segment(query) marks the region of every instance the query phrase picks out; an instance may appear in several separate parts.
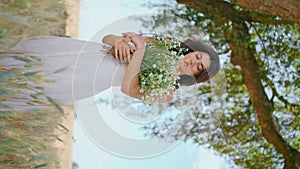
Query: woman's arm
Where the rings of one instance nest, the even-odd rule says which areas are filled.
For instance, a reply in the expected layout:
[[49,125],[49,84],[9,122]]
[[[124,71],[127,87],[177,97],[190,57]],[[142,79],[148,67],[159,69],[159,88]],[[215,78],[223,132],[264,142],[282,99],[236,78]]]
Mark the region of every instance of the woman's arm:
[[[124,36],[132,41],[136,47],[136,49],[132,57],[132,59],[127,68],[124,75],[122,84],[121,89],[121,91],[125,94],[134,98],[136,98],[142,100],[143,95],[140,91],[140,86],[139,75],[141,66],[146,48],[145,47],[144,39],[138,35],[134,33],[125,33]],[[170,91],[170,94],[162,98],[155,98],[155,101],[161,103],[167,103],[172,101],[174,92]]]
[[123,40],[123,37],[122,36],[118,36],[111,34],[107,35],[102,39],[102,41],[103,43],[113,46],[117,43]]
[[141,37],[134,33],[127,33],[123,34],[125,38],[133,42],[136,48],[135,52],[133,54],[131,61],[128,65],[125,72],[122,83],[121,90],[124,93],[132,97],[139,99],[141,99],[139,76],[141,66],[146,48],[143,40]]
[[[113,46],[114,50],[114,58],[118,60],[122,63],[126,62],[129,63],[130,61],[130,56],[133,52],[134,54],[134,49],[127,43],[131,41],[127,33],[123,33],[123,36],[118,36],[111,34],[105,36],[102,40],[102,42],[111,46]],[[147,43],[152,41],[156,38],[152,37],[146,37],[142,36],[141,38]]]

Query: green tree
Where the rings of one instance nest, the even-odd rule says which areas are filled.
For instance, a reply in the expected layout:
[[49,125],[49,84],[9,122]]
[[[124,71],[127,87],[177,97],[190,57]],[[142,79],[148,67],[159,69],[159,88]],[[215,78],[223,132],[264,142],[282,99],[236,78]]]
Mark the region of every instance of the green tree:
[[[173,18],[161,19],[165,17],[180,17],[188,22],[184,24],[180,22],[179,27],[199,27],[208,34],[210,43],[214,45],[219,54],[224,54],[224,69],[226,76],[226,86],[227,92],[216,94],[216,91],[212,91],[214,84],[204,84],[199,89],[199,98],[190,100],[184,116],[155,123],[145,127],[153,135],[163,138],[179,139],[183,135],[187,135],[186,140],[192,140],[197,144],[204,144],[233,160],[235,165],[247,168],[298,168],[300,164],[300,158],[299,113],[299,102],[300,98],[299,79],[300,40],[299,33],[299,17],[293,17],[300,9],[297,1],[284,2],[285,7],[290,10],[290,14],[280,13],[274,3],[268,3],[270,11],[255,7],[245,6],[244,1],[201,0],[176,0],[183,5],[171,3],[165,4],[153,4],[149,6],[161,8],[161,15],[154,17],[156,23],[153,28],[158,27],[159,24],[168,24],[161,21],[175,22]],[[223,100],[222,105],[214,105]],[[212,121],[216,114],[217,119]],[[200,110],[203,106],[208,108]],[[249,1],[251,5],[255,1]],[[221,79],[215,78],[221,83]]]

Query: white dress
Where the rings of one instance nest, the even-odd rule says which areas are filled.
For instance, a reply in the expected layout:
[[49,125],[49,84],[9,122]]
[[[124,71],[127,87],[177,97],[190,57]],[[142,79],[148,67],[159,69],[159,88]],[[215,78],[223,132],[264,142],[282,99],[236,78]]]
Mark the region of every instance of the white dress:
[[[103,48],[103,44],[94,42],[90,42],[61,37],[49,36],[43,36],[37,38],[26,40],[12,49],[14,52],[22,52],[31,55],[40,57],[44,65],[28,69],[26,71],[40,71],[44,75],[46,79],[54,80],[54,82],[44,83],[38,84],[45,88],[45,94],[55,100],[65,105],[70,105],[75,101],[95,95],[113,86],[120,86],[121,84],[126,67],[126,64],[121,64],[109,54],[106,54]],[[10,65],[17,66],[25,63],[15,60],[11,58],[0,61],[5,65]]]
[[[113,112],[99,108],[93,96],[113,86],[120,86],[126,69],[126,64],[121,64],[109,54],[105,54],[101,43],[89,42],[60,37],[44,36],[38,38],[27,40],[15,47],[13,51],[17,52],[21,56],[27,56],[24,53],[40,57],[44,65],[26,69],[26,71],[39,71],[48,79],[54,80],[54,82],[44,83],[38,84],[45,88],[45,94],[63,105],[74,105],[76,116],[85,132],[94,143],[105,150],[116,155],[124,157],[140,158],[156,156],[169,150],[175,146],[178,142],[163,142],[154,138],[143,138],[129,137],[120,133],[111,127],[111,123],[120,126],[126,130],[135,123],[138,132],[140,125],[151,122],[159,117],[159,113],[148,113],[141,117],[127,116],[127,112],[131,114],[141,114],[138,106],[132,104],[128,96],[113,100],[116,107]],[[1,63],[7,67],[13,67],[24,66],[23,62],[11,58],[1,59]],[[15,102],[10,104],[21,110],[28,109],[29,105],[25,106]],[[121,115],[122,118],[106,120],[105,117],[112,114]],[[162,108],[167,111],[167,107],[159,107],[158,112],[161,112]],[[23,97],[30,97],[30,92]],[[152,112],[153,107],[150,108]]]

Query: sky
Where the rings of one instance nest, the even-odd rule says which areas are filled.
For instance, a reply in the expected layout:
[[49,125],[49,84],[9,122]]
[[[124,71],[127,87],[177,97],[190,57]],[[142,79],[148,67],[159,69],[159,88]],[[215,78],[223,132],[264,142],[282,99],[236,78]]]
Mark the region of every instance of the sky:
[[[165,153],[149,158],[139,159],[135,159],[120,157],[110,153],[97,146],[94,141],[90,139],[76,119],[74,129],[73,161],[79,164],[79,169],[154,169],[152,168],[161,169],[225,169],[229,168],[225,160],[217,156],[213,152],[202,147],[197,147],[190,143],[181,142],[176,146]],[[79,33],[79,39],[85,40],[89,40],[99,31],[103,30],[108,25],[124,17],[136,14],[142,14],[156,11],[140,6],[147,1],[133,0],[81,0],[80,22]],[[128,124],[125,121],[119,114],[109,108],[109,106],[105,106],[100,108],[105,111],[104,119],[109,121],[110,127],[122,134],[135,133],[136,126]],[[105,97],[110,95],[110,91],[108,90],[100,94]],[[161,0],[151,0],[151,2],[161,2]]]

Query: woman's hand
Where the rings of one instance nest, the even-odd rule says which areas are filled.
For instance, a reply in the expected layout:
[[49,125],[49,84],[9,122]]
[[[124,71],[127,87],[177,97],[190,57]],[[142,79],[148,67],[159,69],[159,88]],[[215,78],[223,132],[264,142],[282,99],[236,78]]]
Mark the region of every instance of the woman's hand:
[[145,48],[145,43],[144,38],[137,34],[132,32],[128,32],[124,33],[121,34],[123,34],[123,38],[127,41],[131,41],[135,46],[137,51],[138,50],[145,50],[146,46]]
[[136,50],[145,50],[145,43],[144,38],[135,33],[129,32],[125,32],[127,33],[123,33],[123,36],[117,36],[110,34],[105,36],[102,40],[102,42],[113,46],[114,52],[114,53],[113,57],[123,63],[127,62],[128,64],[131,60],[130,55],[134,53],[135,52],[132,48],[128,43],[128,42],[132,42],[135,46]]
[[102,40],[103,43],[113,46],[114,53],[113,57],[121,62],[130,62],[130,54],[134,53],[134,51],[128,44],[129,41],[130,43],[130,39],[127,40],[121,36],[117,36],[112,34],[108,34],[110,35],[106,35]]
[[127,63],[125,62],[129,63],[130,61],[130,54],[134,52],[132,48],[128,45],[128,41],[126,41],[123,37],[123,39],[119,41],[114,44],[114,50],[115,54],[114,55],[115,59],[119,60],[122,63]]

